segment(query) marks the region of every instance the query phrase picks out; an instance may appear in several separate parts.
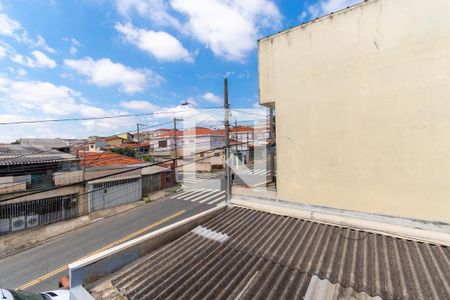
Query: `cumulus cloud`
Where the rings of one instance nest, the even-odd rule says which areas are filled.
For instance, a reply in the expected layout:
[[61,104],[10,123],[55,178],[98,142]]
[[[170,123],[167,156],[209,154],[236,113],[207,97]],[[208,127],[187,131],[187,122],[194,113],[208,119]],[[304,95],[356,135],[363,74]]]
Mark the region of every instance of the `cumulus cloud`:
[[120,86],[120,91],[131,94],[143,91],[149,83],[153,85],[157,85],[162,81],[162,77],[150,70],[146,69],[134,69],[119,63],[115,63],[106,58],[95,60],[90,57],[87,57],[79,60],[68,59],[64,60],[64,64],[78,73],[87,77],[91,83],[101,87],[106,87],[116,85]]
[[120,105],[125,108],[131,110],[147,112],[151,112],[155,111],[159,109],[159,106],[156,105],[148,101],[136,100],[133,100],[129,101],[124,101],[120,102]]
[[84,103],[81,98],[81,93],[62,85],[58,86],[49,82],[17,80],[11,80],[0,76],[0,94],[2,99],[7,99],[4,101],[9,101],[10,105],[22,109],[39,111],[45,114],[60,116],[64,116],[75,113],[90,117],[105,114],[105,111],[94,106]]
[[116,6],[120,14],[130,18],[130,14],[133,12],[137,13],[139,16],[147,18],[152,21],[155,25],[164,26],[168,26],[176,28],[181,30],[181,25],[177,18],[173,17],[168,11],[169,7],[166,1],[162,0],[116,0]]
[[9,18],[6,14],[2,13],[0,13],[0,34],[5,36],[14,37],[16,33],[21,27],[20,23],[16,21]]
[[217,104],[223,104],[223,99],[220,97],[210,92],[207,92],[201,96],[201,99],[205,101]]
[[11,55],[11,60],[22,65],[32,68],[52,68],[56,67],[56,62],[48,57],[47,55],[40,51],[36,50],[31,53],[33,57],[25,56],[16,53]]
[[2,58],[6,56],[7,52],[6,48],[4,46],[0,45],[0,58]]
[[309,17],[310,18],[316,18],[347,7],[362,2],[362,0],[322,0],[314,4],[308,6],[306,11],[303,11],[299,17],[301,21],[305,20]]
[[182,60],[192,62],[193,60],[192,56],[187,49],[185,49],[179,40],[167,32],[147,30],[134,27],[131,23],[123,24],[119,23],[115,25],[116,30],[122,34],[125,40],[153,56],[158,60],[163,61],[177,61]]
[[256,41],[261,34],[261,29],[266,28],[278,28],[282,19],[279,9],[273,1],[265,0],[249,0],[245,1],[235,0],[226,1],[214,0],[205,1],[191,0],[171,0],[171,5],[174,10],[186,16],[188,20],[185,26],[189,34],[196,39],[212,50],[214,54],[229,60],[233,60],[242,61],[248,54],[252,50],[256,47]]
[[4,13],[0,13],[0,35],[10,37],[21,43],[24,43],[32,46],[33,47],[42,49],[50,53],[54,53],[55,51],[54,49],[48,46],[45,40],[41,35],[37,35],[36,39],[29,38],[27,31],[22,28],[21,24],[17,21],[10,18]]

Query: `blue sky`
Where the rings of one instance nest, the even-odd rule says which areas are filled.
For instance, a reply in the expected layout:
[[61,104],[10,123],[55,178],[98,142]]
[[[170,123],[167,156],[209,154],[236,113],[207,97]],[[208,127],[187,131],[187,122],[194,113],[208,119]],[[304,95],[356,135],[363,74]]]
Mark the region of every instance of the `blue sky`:
[[[253,0],[128,0],[108,1],[96,0],[62,1],[28,0],[0,1],[0,122],[75,117],[99,117],[111,115],[169,111],[176,112],[221,106],[223,78],[229,76],[231,106],[237,108],[253,108],[257,102],[257,39],[358,2],[354,0],[313,0],[309,1]],[[137,122],[156,124],[167,121],[170,115],[162,114],[150,117],[54,124],[0,126],[0,142],[9,142],[21,137],[83,137],[95,134],[100,135],[129,130]],[[188,107],[179,105],[186,100],[191,103]]]

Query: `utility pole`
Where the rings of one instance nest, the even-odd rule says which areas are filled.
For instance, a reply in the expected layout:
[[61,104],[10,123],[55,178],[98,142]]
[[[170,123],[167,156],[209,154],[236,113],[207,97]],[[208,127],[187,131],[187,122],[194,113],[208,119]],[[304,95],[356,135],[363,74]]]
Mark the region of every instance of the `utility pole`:
[[139,123],[135,124],[137,125],[137,158],[140,158],[140,127],[139,129],[140,124]]
[[230,156],[230,152],[229,129],[229,114],[228,91],[228,80],[226,77],[224,80],[224,110],[225,144],[225,187],[226,201],[228,206],[230,206],[231,194],[231,171],[229,166],[227,162]]
[[239,165],[238,147],[238,139],[237,124],[237,120],[235,117],[235,129],[234,127],[235,133],[235,144],[236,160],[236,167],[240,166]]
[[84,142],[83,145],[83,181],[85,181],[86,164],[86,142]]
[[177,158],[177,128],[176,126],[177,118],[174,118],[173,121],[173,129],[174,133],[173,137],[174,141],[174,156],[173,154],[174,159],[173,162],[174,170],[176,169],[177,161],[176,156]]
[[270,118],[269,123],[270,129],[269,133],[270,133],[270,159],[270,166],[272,182],[276,185],[275,166],[275,157],[274,140],[275,142],[274,126],[273,117],[274,119],[273,112],[273,108],[270,108],[270,112],[269,116]]

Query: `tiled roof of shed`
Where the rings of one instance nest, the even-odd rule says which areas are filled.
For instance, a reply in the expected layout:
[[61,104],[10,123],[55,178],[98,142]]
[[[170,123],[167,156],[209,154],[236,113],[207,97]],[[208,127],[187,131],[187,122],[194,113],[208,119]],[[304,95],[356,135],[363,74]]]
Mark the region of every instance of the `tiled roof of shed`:
[[[334,300],[351,290],[351,297],[363,299],[369,296],[387,299],[450,299],[449,249],[444,246],[403,239],[289,217],[236,207],[230,209],[194,230],[150,253],[118,272],[112,280],[113,285],[124,295],[130,299],[236,299],[296,299],[311,295],[320,295],[317,289],[334,287],[332,293]],[[329,284],[319,284],[316,277],[329,282]],[[328,299],[329,293],[323,291],[321,299]]]
[[28,164],[49,163],[78,160],[78,158],[72,155],[48,148],[40,146],[25,146],[13,144],[8,144],[6,145],[0,145],[0,165],[17,165]]
[[[142,160],[111,152],[106,151],[100,152],[88,152],[78,151],[78,155],[80,159],[80,166],[84,167],[84,163],[88,167],[110,166],[114,165],[128,165],[145,164],[146,162]],[[86,158],[84,157],[86,154]]]

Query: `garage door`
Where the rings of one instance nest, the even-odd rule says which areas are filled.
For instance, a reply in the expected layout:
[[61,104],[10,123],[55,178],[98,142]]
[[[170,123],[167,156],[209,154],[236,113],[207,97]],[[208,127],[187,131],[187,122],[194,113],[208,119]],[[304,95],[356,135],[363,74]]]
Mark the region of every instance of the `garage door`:
[[100,210],[138,201],[142,198],[142,191],[141,178],[132,178],[106,182],[89,184],[89,212]]

